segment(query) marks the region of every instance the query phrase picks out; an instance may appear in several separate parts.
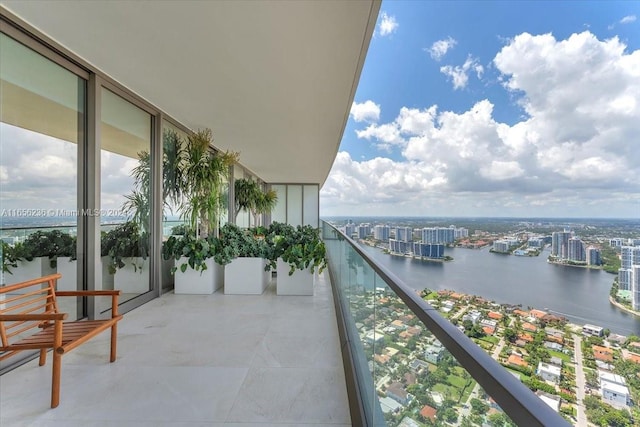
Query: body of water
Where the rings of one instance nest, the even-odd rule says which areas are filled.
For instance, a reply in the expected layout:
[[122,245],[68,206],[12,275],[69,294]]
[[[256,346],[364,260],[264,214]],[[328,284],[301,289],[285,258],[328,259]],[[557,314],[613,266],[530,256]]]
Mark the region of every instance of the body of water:
[[445,254],[455,258],[450,262],[427,262],[384,254],[380,249],[363,246],[368,254],[392,271],[408,285],[415,289],[450,290],[480,296],[501,303],[519,304],[549,311],[567,317],[571,322],[579,324],[590,323],[608,328],[613,332],[625,335],[640,335],[640,318],[618,309],[609,303],[608,296],[615,276],[603,271],[550,264],[546,262],[549,250],[536,257],[513,256],[490,253],[488,248],[479,250],[459,248],[447,248]]

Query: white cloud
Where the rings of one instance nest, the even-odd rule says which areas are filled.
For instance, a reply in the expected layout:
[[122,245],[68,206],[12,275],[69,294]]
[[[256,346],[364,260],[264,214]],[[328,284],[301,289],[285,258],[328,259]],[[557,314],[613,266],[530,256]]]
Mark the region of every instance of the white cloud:
[[[322,192],[324,214],[339,214],[338,205],[350,203],[349,213],[365,214],[373,209],[380,215],[406,214],[429,215],[514,215],[569,216],[573,215],[636,216],[640,205],[640,152],[636,143],[640,128],[640,50],[630,51],[619,39],[599,40],[590,32],[586,31],[558,41],[550,34],[539,35],[521,34],[515,37],[496,54],[493,63],[502,78],[503,85],[522,106],[527,116],[516,123],[503,123],[495,119],[493,103],[487,99],[479,101],[465,112],[440,111],[435,104],[424,109],[402,107],[393,121],[373,124],[356,132],[358,136],[380,144],[390,144],[400,148],[402,157],[395,161],[382,158],[355,162],[347,153],[340,153]],[[467,72],[472,72],[477,64],[471,58],[465,63]]]
[[353,102],[350,112],[351,115],[356,122],[375,122],[379,120],[380,112],[380,106],[372,101],[368,99],[366,102],[360,103]]
[[480,80],[484,72],[484,67],[478,63],[478,60],[469,56],[462,66],[454,66],[448,65],[440,67],[440,72],[449,77],[452,81],[454,90],[466,88],[469,78],[468,74],[472,69]]
[[430,48],[423,49],[428,52],[433,60],[440,61],[445,54],[457,44],[456,40],[449,36],[445,39],[434,42]]
[[635,15],[630,15],[623,17],[619,22],[622,24],[626,24],[635,22],[637,18]]
[[493,160],[489,166],[484,166],[480,168],[480,174],[484,177],[490,180],[504,180],[516,178],[523,175],[524,171],[517,161],[499,161]]
[[391,34],[395,32],[399,25],[394,16],[389,16],[386,12],[382,12],[380,22],[378,26],[378,34],[383,37]]

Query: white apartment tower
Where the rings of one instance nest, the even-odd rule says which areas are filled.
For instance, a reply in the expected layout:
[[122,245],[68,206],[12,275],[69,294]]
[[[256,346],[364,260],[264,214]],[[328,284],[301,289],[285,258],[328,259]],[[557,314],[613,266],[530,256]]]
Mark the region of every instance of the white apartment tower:
[[633,266],[640,265],[640,247],[636,246],[621,246],[621,268],[619,269],[618,278],[619,289],[624,290],[631,290],[631,278]]

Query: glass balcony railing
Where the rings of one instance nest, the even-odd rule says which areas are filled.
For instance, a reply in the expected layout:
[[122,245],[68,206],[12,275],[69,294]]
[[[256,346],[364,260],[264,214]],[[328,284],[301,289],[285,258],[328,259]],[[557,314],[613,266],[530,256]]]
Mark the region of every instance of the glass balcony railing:
[[[353,241],[330,224],[323,222],[322,231],[326,247],[340,330],[340,337],[354,425],[383,426],[444,425],[477,426],[488,425],[557,426],[570,425],[565,419],[472,341],[452,323],[443,317],[418,294],[385,268],[377,264]],[[497,356],[504,344],[499,338],[490,351]]]

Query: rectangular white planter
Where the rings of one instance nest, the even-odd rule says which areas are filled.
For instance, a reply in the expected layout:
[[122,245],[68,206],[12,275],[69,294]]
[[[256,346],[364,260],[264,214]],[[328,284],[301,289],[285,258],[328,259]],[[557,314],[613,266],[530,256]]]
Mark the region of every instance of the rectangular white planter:
[[69,257],[57,257],[57,272],[63,276],[57,281],[57,290],[68,291],[72,291],[77,290],[78,285],[77,282],[77,260],[73,260]]
[[180,266],[187,262],[187,258],[180,258],[176,263],[177,270],[175,274],[175,281],[174,294],[211,294],[223,286],[224,276],[224,267],[218,264],[211,257],[205,261],[207,269],[203,271],[197,271],[188,266],[184,273],[180,271]]
[[297,295],[312,296],[314,293],[314,274],[307,270],[295,270],[293,274],[289,276],[290,266],[279,258],[277,261],[277,278],[276,287],[277,295]]
[[101,257],[102,281],[102,286],[98,289],[107,290],[114,290],[114,275],[109,273],[109,269],[108,266],[112,259],[108,256]]
[[5,285],[8,285],[23,282],[30,280],[39,278],[46,275],[54,274],[56,273],[55,269],[50,266],[50,261],[48,257],[37,257],[30,261],[17,261],[17,267],[10,268],[11,273],[5,273],[4,275]]
[[174,276],[171,272],[171,270],[175,265],[175,259],[171,258],[168,261],[163,258],[161,260],[161,281],[162,279],[161,285],[162,289],[168,289],[174,286]]
[[265,271],[266,262],[263,258],[247,257],[234,258],[230,263],[225,266],[224,279],[224,294],[249,295],[259,295],[263,293],[268,284],[270,273]]
[[[114,289],[119,290],[126,294],[141,294],[149,291],[149,267],[148,269],[149,260],[140,258],[123,258],[125,266],[116,270],[113,280]],[[134,262],[136,266],[134,269]]]

